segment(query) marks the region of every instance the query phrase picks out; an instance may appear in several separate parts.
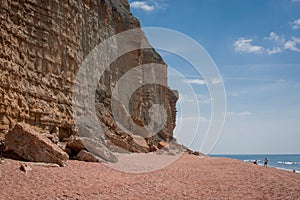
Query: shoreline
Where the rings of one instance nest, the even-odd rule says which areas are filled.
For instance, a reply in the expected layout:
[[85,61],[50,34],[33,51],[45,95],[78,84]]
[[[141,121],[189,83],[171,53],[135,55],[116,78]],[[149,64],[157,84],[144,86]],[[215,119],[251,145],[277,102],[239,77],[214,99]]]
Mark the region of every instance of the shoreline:
[[[300,171],[296,170],[295,171],[295,172],[292,171],[294,170],[290,169],[277,167],[270,165],[269,164],[267,168],[271,168],[285,171],[293,172],[294,173],[300,173]],[[249,163],[254,165],[256,164],[251,163],[251,162],[239,160],[240,161]],[[257,166],[264,167],[263,164],[257,164]]]
[[294,170],[284,168],[276,167],[269,165],[271,166],[267,166],[269,167],[277,169],[291,172],[295,173],[300,173],[300,171],[296,170],[295,171],[295,172],[292,171]]
[[[268,167],[274,168],[286,171],[291,171],[292,173],[294,169],[296,173],[300,173],[300,163],[299,158],[300,160],[300,154],[213,154],[215,155],[210,155],[208,156],[226,158],[230,158],[245,162],[252,164],[254,160],[257,160],[258,164],[256,165],[260,166],[264,166],[263,163],[263,158],[267,157],[269,160]],[[292,163],[290,164],[282,164],[284,163]],[[289,158],[284,158],[287,157]]]
[[[272,168],[286,171],[293,172],[294,173],[292,169],[283,168],[274,166],[272,165],[268,165],[267,168]],[[253,162],[242,160],[236,159],[236,160],[248,163],[255,165],[256,164],[251,163]],[[264,165],[259,163],[258,162],[257,166],[264,167]],[[295,173],[300,173],[300,170],[295,170]]]
[[[267,168],[272,168],[282,170],[291,172],[296,173],[300,173],[300,170],[295,170],[295,172],[292,171],[294,170],[285,168],[277,167],[272,165],[268,165]],[[240,161],[249,163],[254,165],[256,164],[254,164],[251,162],[247,161],[239,160]],[[259,163],[257,165],[263,167],[264,167],[264,165]]]

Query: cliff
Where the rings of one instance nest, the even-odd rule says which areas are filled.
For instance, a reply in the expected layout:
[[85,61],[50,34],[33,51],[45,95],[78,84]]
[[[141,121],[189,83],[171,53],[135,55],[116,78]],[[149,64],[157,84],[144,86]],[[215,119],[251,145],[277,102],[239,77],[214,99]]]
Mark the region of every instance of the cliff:
[[[74,118],[72,104],[73,91],[75,78],[81,64],[91,50],[104,40],[118,33],[131,29],[140,27],[140,23],[131,13],[127,0],[52,0],[44,1],[26,0],[22,1],[14,0],[2,0],[0,7],[0,86],[0,140],[3,140],[8,131],[14,127],[16,123],[23,122],[37,129],[40,133],[55,134],[59,137],[60,142],[66,141],[66,138],[77,135],[77,128],[74,124]],[[109,68],[100,79],[96,94],[96,109],[100,125],[105,131],[106,138],[118,146],[133,152],[146,152],[157,149],[159,141],[168,141],[173,138],[172,133],[175,126],[177,97],[169,88],[148,84],[138,88],[130,98],[130,109],[126,111],[137,125],[143,126],[149,124],[149,108],[155,103],[163,105],[167,115],[167,120],[163,128],[158,134],[146,139],[132,136],[119,128],[114,120],[110,104],[112,100],[112,88],[121,77],[128,71],[139,65],[149,63],[160,63],[166,67],[156,78],[160,79],[167,85],[167,66],[157,52],[151,49],[141,49],[130,52],[117,59]],[[145,82],[143,73],[154,73],[142,71],[136,77],[136,81]]]

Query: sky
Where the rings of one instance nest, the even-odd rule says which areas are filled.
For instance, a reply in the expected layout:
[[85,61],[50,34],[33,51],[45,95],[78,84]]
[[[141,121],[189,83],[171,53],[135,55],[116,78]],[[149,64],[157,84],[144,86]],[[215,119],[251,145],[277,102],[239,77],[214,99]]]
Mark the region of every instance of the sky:
[[[224,1],[216,0],[146,0],[140,1],[130,0],[132,14],[139,19],[142,27],[159,27],[171,29],[182,33],[194,39],[205,49],[215,63],[222,77],[227,99],[226,104],[226,117],[224,127],[219,139],[210,154],[279,154],[300,153],[300,0],[228,0]],[[178,107],[177,123],[181,128],[177,127],[174,133],[179,142],[184,144],[195,150],[201,150],[201,144],[209,126],[211,114],[211,98],[205,80],[194,70],[190,63],[179,57],[163,51],[159,51],[169,68],[175,69],[184,76],[184,80],[191,85],[196,94],[201,116],[194,116],[193,112],[189,112],[188,120],[182,120],[180,115],[183,108],[183,102],[193,102],[189,95],[179,90],[180,96]],[[172,78],[172,69],[169,73],[169,84],[172,89],[178,89],[178,80]],[[193,130],[188,129],[195,123],[196,117],[200,122],[199,128],[190,141]]]

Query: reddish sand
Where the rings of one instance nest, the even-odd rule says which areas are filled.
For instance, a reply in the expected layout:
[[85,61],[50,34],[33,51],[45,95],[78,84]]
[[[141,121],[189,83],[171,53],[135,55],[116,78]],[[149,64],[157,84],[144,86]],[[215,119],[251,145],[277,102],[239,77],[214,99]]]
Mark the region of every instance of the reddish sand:
[[190,155],[185,155],[169,166],[157,171],[146,173],[133,174],[114,170],[103,164],[97,163],[90,163],[75,161],[69,161],[68,167],[56,167],[32,166],[32,170],[26,173],[19,170],[20,162],[6,159],[4,163],[0,165],[0,199],[99,199],[207,199],[300,199],[300,174],[271,168],[266,168],[248,163],[231,159],[206,157],[202,158]]

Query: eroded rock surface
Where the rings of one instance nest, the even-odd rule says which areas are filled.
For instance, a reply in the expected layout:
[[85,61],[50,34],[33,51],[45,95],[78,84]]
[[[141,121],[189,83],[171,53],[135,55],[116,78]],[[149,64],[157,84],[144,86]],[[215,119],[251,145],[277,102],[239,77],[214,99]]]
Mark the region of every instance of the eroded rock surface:
[[[64,0],[42,1],[28,0],[24,1],[12,0],[2,0],[0,4],[0,34],[0,140],[3,140],[8,131],[14,127],[16,123],[23,122],[39,128],[40,132],[52,135],[53,140],[57,142],[57,136],[61,142],[66,138],[77,134],[77,130],[74,124],[72,101],[74,81],[80,65],[87,55],[95,46],[111,36],[126,30],[140,27],[139,21],[131,15],[128,0]],[[153,104],[162,104],[167,112],[167,120],[163,128],[158,134],[151,137],[146,140],[134,137],[118,128],[111,111],[112,90],[117,81],[130,70],[139,65],[149,63],[159,63],[165,66],[158,76],[151,71],[136,71],[135,81],[144,83],[144,74],[148,73],[155,79],[159,79],[167,85],[167,67],[160,55],[150,48],[136,50],[120,57],[108,68],[100,79],[96,95],[96,109],[99,122],[104,131],[102,139],[106,139],[126,150],[133,152],[149,152],[152,145],[157,146],[159,141],[167,141],[173,137],[173,130],[175,126],[177,93],[173,93],[170,89],[153,85],[145,85],[137,90],[130,99],[130,110],[119,111],[131,116],[134,122],[142,127],[150,122],[149,109]],[[21,125],[17,125],[15,129],[11,131],[8,137],[10,141],[18,137],[18,131]],[[146,37],[141,34],[141,39],[134,41],[138,43]],[[102,156],[111,155],[106,151]],[[100,154],[99,149],[95,148],[96,153]]]

